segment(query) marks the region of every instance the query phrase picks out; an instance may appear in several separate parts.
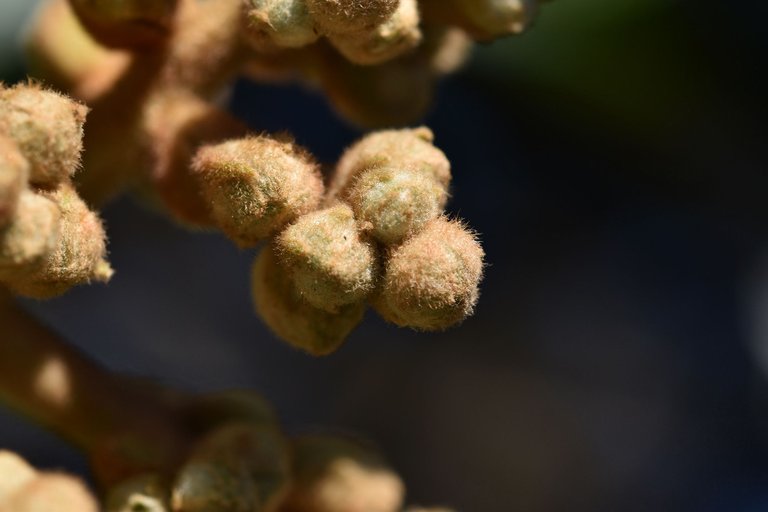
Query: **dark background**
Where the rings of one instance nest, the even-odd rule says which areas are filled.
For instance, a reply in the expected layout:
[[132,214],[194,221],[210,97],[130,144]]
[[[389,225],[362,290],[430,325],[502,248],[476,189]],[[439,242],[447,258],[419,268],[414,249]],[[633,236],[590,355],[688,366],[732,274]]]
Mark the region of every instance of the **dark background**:
[[[546,6],[531,33],[478,49],[468,69],[445,82],[426,122],[453,163],[455,179],[449,209],[481,233],[489,264],[476,315],[458,328],[439,334],[419,334],[387,325],[371,313],[336,355],[313,360],[277,341],[251,311],[248,278],[252,252],[240,252],[221,236],[186,232],[125,198],[103,211],[110,237],[111,260],[118,272],[109,287],[84,287],[56,300],[28,306],[93,357],[118,371],[150,376],[184,389],[203,390],[243,387],[259,390],[273,402],[290,431],[322,426],[358,431],[376,441],[409,484],[409,502],[450,505],[465,512],[549,511],[768,511],[768,387],[768,154],[764,68],[768,62],[768,3],[704,0],[558,0]],[[332,162],[359,134],[334,115],[322,97],[298,87],[271,87],[242,82],[232,91],[232,110],[256,129],[289,130],[322,160]],[[0,412],[0,445],[23,453],[37,464],[86,472],[82,459],[51,436],[8,412]],[[11,82],[25,76],[14,46],[0,58],[0,77]]]

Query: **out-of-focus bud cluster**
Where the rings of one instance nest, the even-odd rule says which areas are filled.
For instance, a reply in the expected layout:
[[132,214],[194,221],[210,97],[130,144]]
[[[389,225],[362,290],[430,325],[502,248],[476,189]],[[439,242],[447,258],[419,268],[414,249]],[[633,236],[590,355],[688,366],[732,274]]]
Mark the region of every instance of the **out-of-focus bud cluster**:
[[18,85],[9,89],[0,85],[0,284],[20,295],[36,298],[48,298],[62,294],[73,286],[93,281],[107,281],[113,273],[105,258],[106,246],[104,229],[98,216],[88,208],[72,186],[71,177],[79,166],[86,107],[66,97],[33,85]]
[[18,455],[8,451],[0,450],[0,512],[97,512],[99,508],[95,500],[80,480],[72,476],[61,473],[51,472],[39,472]]

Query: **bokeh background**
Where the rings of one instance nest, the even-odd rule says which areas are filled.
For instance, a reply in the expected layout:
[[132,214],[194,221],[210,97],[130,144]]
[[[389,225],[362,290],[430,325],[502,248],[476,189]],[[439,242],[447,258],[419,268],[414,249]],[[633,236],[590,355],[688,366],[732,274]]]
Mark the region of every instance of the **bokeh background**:
[[[455,169],[451,210],[481,232],[489,263],[477,314],[458,328],[440,334],[419,334],[389,326],[371,314],[336,355],[316,361],[277,342],[251,310],[248,281],[252,252],[240,252],[221,236],[187,232],[125,198],[103,211],[109,231],[111,258],[118,272],[109,287],[86,287],[50,302],[27,306],[93,357],[117,371],[153,377],[177,387],[199,391],[243,387],[259,390],[274,402],[288,429],[295,432],[320,426],[361,432],[376,442],[409,484],[409,502],[450,505],[464,512],[665,510],[750,512],[768,510],[768,114],[764,73],[768,60],[768,4],[759,1],[675,0],[558,0],[547,5],[534,28],[526,35],[478,48],[467,69],[443,83],[428,122]],[[333,114],[322,97],[299,87],[271,87],[242,82],[232,92],[231,109],[257,129],[287,129],[324,161],[331,162],[360,134]],[[83,459],[52,436],[9,412],[0,411],[0,445],[25,453],[34,463],[87,473]],[[18,44],[20,28],[36,2],[3,0],[0,9],[0,78],[10,83],[26,76]]]

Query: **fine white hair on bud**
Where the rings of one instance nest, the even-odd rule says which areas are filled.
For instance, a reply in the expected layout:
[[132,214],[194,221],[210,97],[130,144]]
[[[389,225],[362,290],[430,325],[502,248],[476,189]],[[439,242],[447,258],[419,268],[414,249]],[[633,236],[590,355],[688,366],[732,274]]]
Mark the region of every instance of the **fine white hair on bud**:
[[438,217],[444,208],[447,198],[447,192],[429,175],[406,168],[396,167],[388,164],[368,169],[360,174],[344,197],[352,207],[359,222],[376,240],[386,245],[398,244],[419,231],[430,221]]
[[0,133],[13,140],[30,165],[30,182],[34,185],[46,188],[53,188],[70,177],[78,169],[82,147],[83,124],[88,109],[83,105],[55,92],[43,89],[35,84],[20,84],[11,88],[5,89],[0,88]]
[[251,246],[277,231],[303,214],[315,209],[322,198],[323,184],[317,165],[306,152],[291,141],[262,136],[251,136],[201,148],[193,160],[192,167],[199,181],[202,195],[209,203],[213,220],[232,240],[244,247]]
[[384,319],[398,325],[426,331],[442,330],[462,321],[473,312],[479,293],[479,283],[482,278],[484,253],[475,236],[456,221],[450,221],[442,217],[427,224],[423,231],[408,240],[389,255],[380,292],[374,300],[374,307]]
[[362,320],[365,309],[365,303],[354,303],[341,307],[334,313],[312,306],[302,298],[295,288],[285,268],[279,263],[271,244],[261,251],[254,264],[252,275],[252,291],[256,311],[272,331],[283,340],[295,347],[316,356],[329,354],[339,348],[349,334]]
[[243,4],[245,25],[244,32],[247,39],[256,49],[269,50],[276,47],[291,48],[298,48],[313,43],[319,38],[319,34],[315,31],[314,21],[308,10],[307,0],[244,0]]
[[351,34],[362,31],[370,30],[383,22],[394,13],[398,6],[400,0],[307,0],[309,9],[319,28],[326,34]]
[[29,165],[23,156],[19,151],[15,143],[0,133],[0,228],[6,226],[12,217],[17,205],[21,191],[25,188],[29,171]]
[[337,312],[341,306],[364,301],[373,290],[377,276],[377,254],[373,245],[361,237],[352,209],[348,205],[340,204],[302,216],[295,223],[284,230],[276,239],[276,249],[281,260],[286,267],[297,292],[312,306],[332,312]]

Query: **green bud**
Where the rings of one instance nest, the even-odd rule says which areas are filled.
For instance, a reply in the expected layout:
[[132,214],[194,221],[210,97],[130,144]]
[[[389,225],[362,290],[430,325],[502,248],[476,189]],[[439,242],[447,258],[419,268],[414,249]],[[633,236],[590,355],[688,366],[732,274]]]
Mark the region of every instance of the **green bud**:
[[8,138],[0,134],[0,228],[6,226],[12,217],[18,203],[19,197],[27,182],[29,170],[29,166],[27,162],[18,150],[15,144]]
[[318,39],[319,35],[315,30],[314,21],[308,9],[306,0],[244,0],[245,24],[245,35],[256,49],[269,50],[276,47],[297,48],[313,43]]

